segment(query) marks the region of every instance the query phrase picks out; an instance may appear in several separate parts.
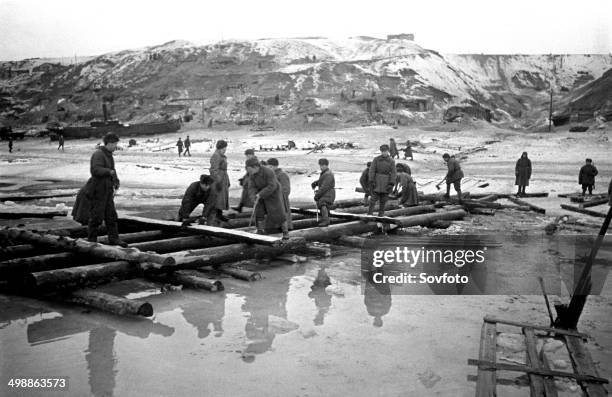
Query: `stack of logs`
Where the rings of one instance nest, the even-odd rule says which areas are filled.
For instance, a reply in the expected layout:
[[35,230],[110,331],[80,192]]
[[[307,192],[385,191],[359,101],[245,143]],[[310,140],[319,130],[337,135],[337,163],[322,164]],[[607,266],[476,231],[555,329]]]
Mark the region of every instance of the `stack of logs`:
[[277,258],[292,261],[304,260],[302,256],[292,255],[296,253],[331,256],[330,248],[322,247],[320,243],[331,243],[358,247],[364,239],[354,236],[378,232],[384,223],[386,231],[413,226],[430,226],[440,222],[462,219],[467,212],[459,206],[425,205],[403,208],[394,201],[387,202],[386,217],[366,216],[367,209],[359,199],[337,201],[332,212],[332,225],[322,228],[316,226],[316,211],[311,205],[293,209],[294,219],[290,239],[283,242],[279,235],[257,235],[249,224],[250,213],[237,214],[229,223],[229,228],[194,225],[185,227],[177,222],[138,217],[120,213],[120,230],[126,232],[119,237],[131,245],[125,248],[108,245],[105,238],[100,238],[98,244],[84,240],[87,228],[81,227],[41,231],[7,227],[0,229],[0,252],[3,259],[0,263],[0,289],[9,292],[78,303],[114,313],[147,316],[153,315],[153,306],[142,300],[125,298],[98,291],[89,287],[105,283],[142,277],[158,282],[214,291],[223,291],[223,284],[215,277],[220,273],[243,280],[252,281],[261,278],[261,274],[235,266],[236,262],[261,258]]
[[561,208],[566,210],[596,217],[604,218],[606,217],[606,213],[593,210],[588,208],[603,205],[609,203],[609,194],[600,194],[584,196],[579,193],[573,193],[571,194],[559,194],[558,197],[569,198],[572,203],[578,204],[578,206],[565,204],[561,204]]

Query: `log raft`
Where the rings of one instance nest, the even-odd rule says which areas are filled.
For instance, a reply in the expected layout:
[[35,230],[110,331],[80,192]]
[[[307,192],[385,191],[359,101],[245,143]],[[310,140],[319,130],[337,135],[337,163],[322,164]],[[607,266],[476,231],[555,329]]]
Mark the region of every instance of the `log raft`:
[[153,316],[153,308],[151,304],[147,302],[137,300],[133,300],[105,293],[97,291],[87,290],[79,290],[71,293],[64,298],[66,301],[92,307],[105,311],[120,315],[134,315],[148,317]]

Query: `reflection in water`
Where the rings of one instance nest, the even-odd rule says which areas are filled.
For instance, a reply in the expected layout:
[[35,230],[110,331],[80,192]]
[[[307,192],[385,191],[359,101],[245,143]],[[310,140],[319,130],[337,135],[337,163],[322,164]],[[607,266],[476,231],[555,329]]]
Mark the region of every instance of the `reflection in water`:
[[87,367],[89,372],[89,382],[92,394],[97,397],[108,396],[112,396],[115,387],[116,365],[117,361],[114,355],[114,340],[116,331],[104,326],[101,326],[90,331],[88,349],[86,352]]
[[220,293],[210,297],[210,300],[203,302],[195,302],[192,304],[182,307],[183,311],[182,314],[185,320],[197,328],[198,332],[198,338],[203,339],[209,336],[211,332],[210,327],[211,323],[215,337],[219,337],[223,335],[223,318],[225,314],[225,294]]
[[311,290],[308,296],[313,299],[318,310],[318,311],[314,319],[314,325],[323,325],[325,316],[331,306],[332,296],[326,292],[325,288],[331,284],[330,278],[327,274],[323,265],[319,270],[316,278],[311,287]]
[[377,327],[382,327],[383,324],[382,317],[389,313],[392,304],[391,291],[389,284],[385,283],[374,283],[373,278],[375,274],[382,271],[377,270],[372,270],[364,274],[365,281],[364,296],[364,303],[369,314],[374,317],[373,325]]
[[286,303],[290,285],[291,278],[296,275],[295,269],[287,268],[275,268],[275,273],[278,273],[278,278],[270,282],[269,278],[255,287],[244,291],[244,303],[241,310],[249,313],[245,327],[245,332],[248,342],[247,346],[243,353],[242,358],[245,362],[254,362],[256,354],[260,354],[268,351],[271,347],[277,331],[271,328],[269,322],[269,316],[275,316],[283,319],[287,319]]

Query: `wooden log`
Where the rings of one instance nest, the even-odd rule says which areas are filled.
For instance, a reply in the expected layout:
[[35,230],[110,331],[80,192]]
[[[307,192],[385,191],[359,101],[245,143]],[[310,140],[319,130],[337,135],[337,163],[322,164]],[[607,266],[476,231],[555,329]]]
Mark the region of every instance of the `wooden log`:
[[[336,209],[340,208],[353,207],[358,206],[363,204],[363,198],[356,198],[354,199],[350,199],[338,200],[334,201],[334,203],[331,207],[331,209]],[[312,204],[300,206],[299,207],[303,209],[312,209],[316,208],[316,204]]]
[[[228,228],[233,229],[237,229],[247,227],[249,226],[249,223],[251,223],[251,226],[254,226],[254,221],[249,218],[237,218],[235,219],[231,219],[227,222],[228,226]],[[307,218],[303,215],[297,214],[292,215],[292,221],[296,221],[301,220]]]
[[402,227],[421,226],[426,226],[430,224],[434,221],[445,220],[458,220],[463,218],[468,214],[463,210],[451,210],[453,211],[448,211],[425,214],[394,218],[396,219],[396,224]]
[[212,292],[221,291],[225,290],[223,284],[218,280],[206,278],[198,275],[193,274],[189,272],[181,271],[177,271],[172,273],[167,277],[174,282],[185,286],[190,288],[201,289],[206,289]]
[[66,299],[67,301],[95,308],[116,314],[123,315],[135,315],[149,317],[153,315],[153,308],[150,303],[137,300],[133,300],[97,291],[87,290],[79,290],[71,293]]
[[[394,219],[392,217],[384,216],[382,217],[370,215],[354,214],[346,213],[332,210],[328,212],[331,217],[343,219],[348,220],[357,220],[367,222],[378,222],[390,224],[394,223]],[[315,215],[319,212],[316,210],[295,208],[291,208],[291,212],[300,213],[308,215]],[[430,210],[434,211],[433,206]]]
[[10,219],[33,218],[52,218],[58,216],[67,216],[67,210],[49,210],[21,209],[17,208],[13,209],[5,208],[0,210],[0,219]]
[[320,244],[312,243],[308,243],[303,247],[304,248],[300,251],[306,253],[309,255],[321,257],[330,257],[332,256],[332,252],[331,247],[327,246],[324,246]]
[[[524,328],[523,333],[525,337],[525,341],[527,353],[527,363],[532,367],[536,369],[540,369],[544,367],[539,358],[537,350],[537,341],[533,328]],[[544,392],[545,387],[544,382],[545,378],[536,374],[529,374],[531,396],[550,396]],[[553,385],[553,391],[554,389],[554,383]]]
[[365,245],[368,240],[367,238],[356,236],[341,236],[333,243],[337,244],[352,247],[361,249]]
[[225,263],[251,259],[258,257],[275,257],[283,253],[288,252],[297,251],[304,248],[306,242],[302,239],[293,238],[280,246],[269,246],[246,244],[234,244],[197,250],[191,250],[172,252],[171,254],[176,260],[176,264],[172,265],[148,264],[142,266],[143,270],[150,273],[179,270],[184,269],[195,269],[205,266],[217,266]]
[[591,216],[605,218],[606,214],[599,212],[582,208],[579,208],[574,206],[563,204],[561,204],[560,207],[566,210],[580,213]]
[[74,239],[67,237],[37,234],[23,229],[13,228],[4,228],[0,230],[0,237],[4,237],[13,240],[19,240],[34,244],[38,244],[55,247],[61,249],[104,258],[129,261],[142,262],[152,262],[167,265],[175,263],[172,257],[160,255],[153,253],[142,252],[134,248],[124,248],[113,246],[109,246],[90,242],[80,239]]
[[491,194],[483,197],[477,198],[474,199],[478,201],[492,202],[498,200],[499,197],[495,194]]
[[512,202],[520,206],[528,206],[532,211],[540,213],[545,214],[546,210],[542,208],[527,202],[511,196],[508,196],[507,199]]
[[607,204],[609,201],[609,197],[604,197],[606,198],[594,199],[590,200],[579,204],[579,208],[583,208],[592,207],[604,204]]
[[[482,328],[481,332],[479,356],[479,360],[496,363],[497,336],[496,325],[495,323],[484,322]],[[497,396],[496,389],[496,377],[497,375],[495,370],[489,370],[479,367],[478,370],[478,379],[476,389],[476,397],[493,397]]]
[[470,214],[479,215],[484,215],[491,216],[495,215],[496,211],[495,209],[489,208],[479,208],[475,207],[469,209]]
[[58,252],[62,249],[51,247],[44,247],[38,246],[36,247],[30,244],[21,244],[17,245],[12,245],[0,248],[0,257],[6,260],[22,257],[41,255]]
[[595,200],[605,199],[609,199],[609,195],[607,194],[597,194],[588,196],[584,196],[581,194],[576,194],[578,195],[569,196],[571,202],[578,203],[583,203]]
[[132,244],[129,246],[144,251],[153,251],[159,253],[165,253],[174,251],[209,247],[222,245],[232,243],[226,239],[210,238],[209,236],[198,235],[194,236],[188,236],[178,237],[160,240],[149,241]]
[[156,227],[165,228],[173,230],[180,230],[193,232],[234,241],[274,246],[281,244],[281,238],[267,235],[259,235],[239,230],[230,229],[226,229],[219,227],[198,225],[194,225],[183,227],[180,222],[169,221],[133,216],[124,214],[120,214],[120,219],[136,223],[150,225],[155,225]]
[[222,266],[220,269],[222,273],[227,274],[235,278],[247,281],[256,281],[261,279],[262,277],[260,273],[247,270],[243,269],[238,269],[233,267],[227,266]]
[[63,253],[51,254],[30,257],[12,259],[0,262],[0,280],[5,280],[9,278],[16,278],[25,276],[28,273],[63,268],[70,264],[74,263],[78,261],[83,261],[87,260],[87,256],[80,256],[70,252]]
[[[572,363],[575,372],[581,375],[592,376],[598,377],[599,375],[596,367],[587,348],[581,340],[575,337],[565,336],[566,345],[569,352]],[[605,387],[601,383],[581,382],[581,385],[589,397],[603,397],[608,395]]]

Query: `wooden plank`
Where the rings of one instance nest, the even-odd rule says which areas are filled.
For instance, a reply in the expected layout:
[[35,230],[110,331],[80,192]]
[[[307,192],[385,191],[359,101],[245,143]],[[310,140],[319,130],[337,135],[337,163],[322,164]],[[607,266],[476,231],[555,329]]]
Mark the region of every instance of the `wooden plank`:
[[492,202],[498,200],[498,195],[494,194],[490,194],[479,198],[475,198],[476,201],[485,201]]
[[[329,211],[329,215],[335,218],[351,220],[357,220],[367,222],[377,222],[391,224],[397,224],[396,220],[392,217],[397,216],[403,216],[435,212],[435,207],[430,205],[428,206],[417,206],[397,209],[386,212],[386,216],[382,217],[370,215],[363,215],[355,213],[350,213],[338,211]],[[295,213],[304,214],[314,216],[317,214],[317,210],[297,208],[294,207],[290,210]]]
[[[544,377],[544,382],[545,392],[547,397],[557,397],[558,395],[553,379],[548,377]],[[546,355],[543,349],[540,350],[539,356],[542,363],[542,367],[545,369],[550,370],[551,368]]]
[[232,229],[227,229],[219,227],[199,225],[194,225],[183,227],[181,222],[170,221],[134,216],[122,213],[118,214],[120,219],[143,224],[152,225],[178,230],[184,230],[212,236],[227,239],[232,241],[252,243],[273,246],[280,245],[282,242],[281,238],[267,235],[260,235],[244,231]]
[[[525,337],[525,342],[526,346],[528,363],[532,368],[539,369],[543,369],[543,366],[539,359],[539,356],[537,350],[536,339],[534,331],[532,328],[523,328],[523,333]],[[542,376],[535,374],[529,374],[530,383],[531,397],[544,397],[548,396],[545,391],[545,386],[544,382],[545,380]]]
[[18,207],[14,209],[3,208],[5,209],[0,210],[0,219],[10,219],[33,218],[52,218],[58,216],[67,216],[67,210],[41,209],[19,209]]
[[607,199],[609,198],[608,194],[597,194],[588,196],[584,196],[580,193],[577,194],[572,196],[569,196],[571,202],[576,203],[584,203],[595,200],[602,199]]
[[133,300],[92,290],[80,290],[74,292],[65,298],[67,301],[92,307],[105,311],[121,315],[135,315],[149,317],[153,316],[153,308],[151,304],[147,302],[137,300]]
[[520,206],[528,206],[532,211],[540,213],[545,214],[546,210],[540,207],[534,205],[523,200],[510,196],[508,196],[507,199],[512,202]]
[[606,214],[599,212],[573,206],[564,204],[561,204],[560,207],[566,210],[580,213],[596,217],[606,218]]
[[[480,343],[479,360],[495,363],[496,359],[497,337],[496,325],[494,323],[484,322],[482,327]],[[482,368],[478,367],[478,379],[476,387],[476,397],[494,397],[497,395],[496,390],[496,369],[490,369]]]
[[530,328],[551,333],[554,333],[558,335],[568,335],[586,339],[589,338],[589,334],[582,333],[575,331],[563,329],[559,329],[546,326],[533,325],[528,323],[519,322],[515,321],[496,318],[492,316],[485,316],[484,319],[485,322],[505,324],[519,327],[524,328]]
[[39,194],[35,195],[29,194],[0,194],[0,201],[11,201],[16,202],[20,201],[35,200],[50,198],[63,197],[74,197],[78,194],[78,189],[70,191],[59,193]]
[[578,374],[574,373],[553,370],[537,369],[526,365],[508,364],[496,362],[468,359],[468,365],[478,366],[480,371],[480,369],[487,370],[498,370],[519,372],[523,372],[529,374],[535,374],[545,376],[560,377],[574,379],[582,382],[584,381],[609,384],[607,379],[596,376]]
[[[598,376],[598,372],[593,362],[590,354],[581,339],[570,336],[564,336],[566,343],[575,372],[582,375]],[[601,383],[581,382],[581,385],[587,393],[589,397],[600,397],[607,396],[608,394],[605,387]]]

